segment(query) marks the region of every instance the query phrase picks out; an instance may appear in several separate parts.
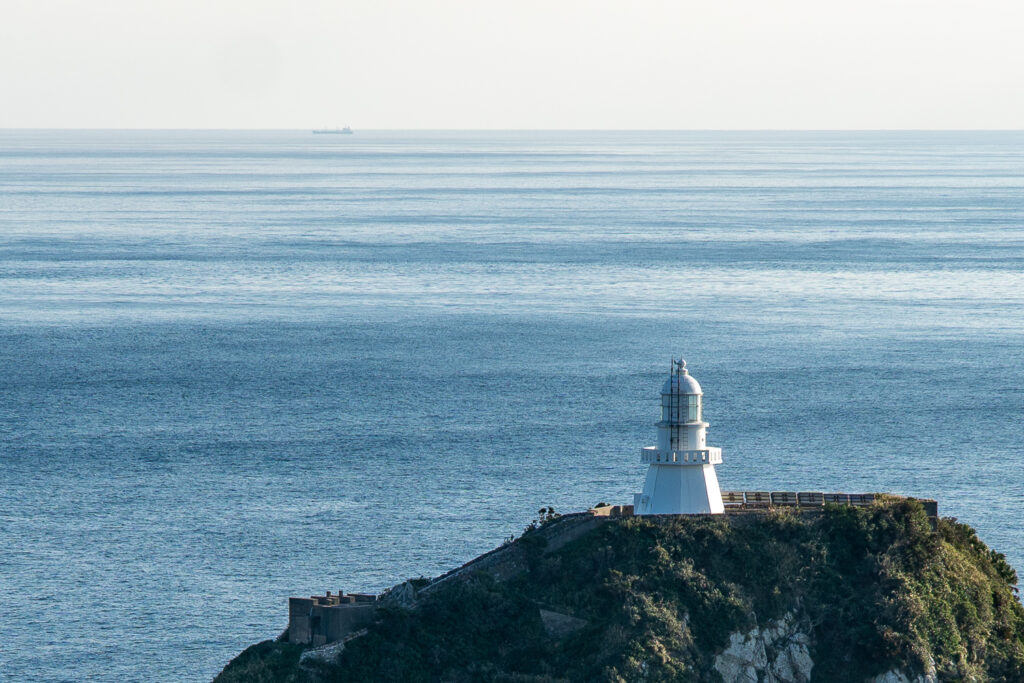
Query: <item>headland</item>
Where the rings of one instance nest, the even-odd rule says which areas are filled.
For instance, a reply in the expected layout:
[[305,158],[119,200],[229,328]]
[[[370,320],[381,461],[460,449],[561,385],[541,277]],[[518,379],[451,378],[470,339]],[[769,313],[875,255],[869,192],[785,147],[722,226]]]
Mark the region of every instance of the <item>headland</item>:
[[[880,495],[850,503],[793,504],[766,502],[732,504],[723,515],[632,515],[629,506],[605,506],[561,517],[548,510],[518,538],[437,578],[408,580],[377,596],[335,594],[302,599],[308,621],[292,615],[289,627],[279,638],[252,646],[230,663],[216,681],[513,681],[656,680],[872,683],[1024,680],[1024,610],[1015,595],[1017,576],[1001,554],[990,549],[964,523],[936,516],[934,502]],[[351,609],[351,618],[331,617]]]

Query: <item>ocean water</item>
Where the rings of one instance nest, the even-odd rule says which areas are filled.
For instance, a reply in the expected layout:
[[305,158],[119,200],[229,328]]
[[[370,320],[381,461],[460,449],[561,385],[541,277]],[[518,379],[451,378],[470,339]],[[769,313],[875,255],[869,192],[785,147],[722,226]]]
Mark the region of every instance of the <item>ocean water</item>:
[[541,505],[576,511],[601,501],[629,502],[645,476],[637,449],[653,442],[658,392],[672,356],[684,356],[704,388],[710,443],[725,448],[719,477],[725,489],[886,491],[932,497],[1024,570],[1024,133],[644,133],[358,132],[350,137],[287,132],[0,131],[0,681],[206,681],[246,645],[277,635],[286,625],[286,597],[338,589],[377,591],[409,577],[439,574],[520,532]]

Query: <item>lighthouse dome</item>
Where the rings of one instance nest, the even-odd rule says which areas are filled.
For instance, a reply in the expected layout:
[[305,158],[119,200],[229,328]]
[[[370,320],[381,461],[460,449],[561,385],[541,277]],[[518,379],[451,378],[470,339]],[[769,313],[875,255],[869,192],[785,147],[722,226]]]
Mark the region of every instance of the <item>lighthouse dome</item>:
[[673,371],[665,382],[661,391],[662,395],[679,394],[702,394],[702,390],[697,380],[688,374],[685,361],[673,361]]

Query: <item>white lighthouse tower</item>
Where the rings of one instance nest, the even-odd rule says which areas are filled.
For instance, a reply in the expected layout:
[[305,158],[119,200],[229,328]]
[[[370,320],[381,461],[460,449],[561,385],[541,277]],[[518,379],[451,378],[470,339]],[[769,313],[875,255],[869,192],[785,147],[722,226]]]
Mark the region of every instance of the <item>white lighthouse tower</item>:
[[721,448],[706,446],[706,430],[709,425],[702,419],[702,390],[697,381],[688,374],[685,360],[673,360],[671,372],[661,391],[661,420],[657,423],[658,433],[657,446],[641,448],[641,460],[649,466],[642,494],[634,494],[634,511],[636,515],[659,514],[716,514],[725,512],[714,466],[721,463]]

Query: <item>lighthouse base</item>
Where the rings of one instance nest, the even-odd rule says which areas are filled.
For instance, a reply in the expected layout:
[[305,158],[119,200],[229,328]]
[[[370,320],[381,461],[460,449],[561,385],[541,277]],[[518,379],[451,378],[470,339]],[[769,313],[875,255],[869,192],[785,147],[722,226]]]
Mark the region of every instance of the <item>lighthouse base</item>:
[[661,514],[720,514],[725,511],[714,465],[709,464],[681,466],[652,464],[649,468],[642,493],[634,495],[634,514],[640,515]]

